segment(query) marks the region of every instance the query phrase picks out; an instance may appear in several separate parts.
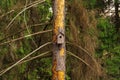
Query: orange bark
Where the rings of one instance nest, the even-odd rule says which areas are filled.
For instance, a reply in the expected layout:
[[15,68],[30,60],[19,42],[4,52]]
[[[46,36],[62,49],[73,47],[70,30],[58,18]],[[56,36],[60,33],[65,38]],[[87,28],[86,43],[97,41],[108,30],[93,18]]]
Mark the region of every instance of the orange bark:
[[[64,14],[65,0],[54,0],[54,8],[53,6],[54,10],[53,13],[54,11],[54,22],[53,27],[54,25],[53,34],[53,46],[54,44],[53,49],[54,47],[53,54],[53,61],[52,74],[53,72],[52,80],[65,80],[65,62],[61,62],[59,61],[64,61],[65,57],[65,46],[64,48],[65,44],[65,41],[62,45],[61,43],[62,47],[59,48],[58,44],[57,43],[57,37],[59,33],[59,29],[63,30],[63,35],[64,33]],[[59,68],[59,67],[63,67],[64,68]],[[60,58],[58,58],[59,55]],[[62,60],[59,60],[60,59]]]

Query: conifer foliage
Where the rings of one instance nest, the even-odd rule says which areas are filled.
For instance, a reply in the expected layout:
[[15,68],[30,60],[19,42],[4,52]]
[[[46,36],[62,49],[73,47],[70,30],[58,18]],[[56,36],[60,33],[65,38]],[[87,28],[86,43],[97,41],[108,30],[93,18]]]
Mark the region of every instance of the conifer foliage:
[[[120,80],[120,35],[119,37],[120,31],[120,0],[0,0],[0,80],[57,80],[114,80]],[[60,53],[60,54],[56,56],[56,53]],[[61,68],[61,63],[64,63]],[[60,6],[57,2],[62,4]],[[56,63],[60,63],[59,64],[56,65]],[[62,54],[62,59],[61,57]]]

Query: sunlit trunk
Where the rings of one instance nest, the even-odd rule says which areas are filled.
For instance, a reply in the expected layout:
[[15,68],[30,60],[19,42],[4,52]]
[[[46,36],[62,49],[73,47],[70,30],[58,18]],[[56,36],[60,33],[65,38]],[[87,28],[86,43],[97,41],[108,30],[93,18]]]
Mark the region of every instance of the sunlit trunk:
[[53,27],[54,25],[53,34],[53,61],[52,74],[53,72],[52,80],[65,80],[65,35],[64,30],[65,32],[64,25],[64,12],[65,4],[65,0],[54,0],[53,4],[54,3],[53,9],[54,15],[54,20]]

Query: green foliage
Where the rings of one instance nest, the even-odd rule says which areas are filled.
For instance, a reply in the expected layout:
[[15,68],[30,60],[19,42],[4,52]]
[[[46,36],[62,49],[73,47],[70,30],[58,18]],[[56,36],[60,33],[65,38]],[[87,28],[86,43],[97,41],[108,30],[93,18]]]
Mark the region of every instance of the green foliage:
[[27,68],[27,64],[26,63],[21,65],[20,64],[20,69],[19,69],[21,74],[23,74]]
[[9,8],[14,5],[16,2],[16,0],[0,0],[0,9],[2,9],[2,11],[6,12],[11,9]]
[[113,24],[111,23],[110,23],[109,19],[106,19],[100,18],[98,21],[99,37],[100,42],[100,46],[98,50],[99,55],[98,53],[98,55],[101,56],[104,62],[103,63],[104,68],[106,68],[106,71],[109,76],[113,77],[113,80],[120,79],[120,77],[117,75],[120,75],[120,64],[119,66],[120,62],[120,56],[119,58],[120,54],[120,46],[118,40],[117,42],[118,36],[118,34],[116,34],[116,30]]
[[52,76],[52,71],[51,73],[52,66],[53,65],[49,63],[52,63],[52,58],[44,58],[40,60],[41,64],[40,62],[40,66],[38,70],[39,70],[39,74],[43,74],[44,75],[39,75],[39,78],[42,80],[50,80]]
[[104,50],[108,50],[108,51],[114,48],[112,47],[115,47],[115,44],[118,36],[116,34],[115,28],[113,24],[111,23],[110,22],[108,19],[100,19],[98,20],[98,24],[99,34],[100,32],[99,39],[101,40],[100,44],[101,42],[101,49]]
[[70,76],[66,75],[66,80],[71,80]]
[[111,57],[111,60],[110,58],[106,59],[106,66],[108,75],[112,76],[114,79],[114,80],[117,79],[119,80],[120,78],[119,74],[120,76],[120,64],[119,66],[120,62],[120,58],[117,54],[116,56]]
[[39,71],[35,70],[34,70],[30,73],[32,74],[29,74],[27,79],[30,80],[38,80],[37,72]]
[[29,45],[29,40],[25,40],[24,44],[23,44],[16,50],[17,56],[18,54],[21,58],[22,57],[29,53],[30,51],[31,53],[30,43]]
[[106,2],[105,4],[104,0],[97,0],[95,7],[96,8],[101,9],[99,10],[103,10],[106,6]]
[[50,9],[51,9],[51,0],[45,0],[47,1],[43,4],[38,6],[39,15],[43,15],[42,16],[40,20],[41,22],[42,20],[42,22],[50,19],[52,15],[52,13]]
[[95,7],[96,3],[97,0],[85,0],[84,2],[88,9],[93,9]]
[[[31,8],[27,10],[15,19],[14,24],[13,22],[10,29],[11,30],[7,32],[5,29],[8,24],[12,19],[14,17],[21,11],[25,5],[25,0],[0,0],[0,22],[1,20],[0,27],[0,40],[4,38],[5,37],[20,31],[21,30],[26,28],[24,24],[28,24],[29,29],[30,33],[34,33],[32,25],[39,23],[41,23],[40,24],[50,20],[52,17],[52,4],[51,0],[45,0],[45,2],[34,7],[32,8],[37,10],[32,14],[37,13],[39,14],[31,17]],[[120,43],[118,40],[119,34],[116,33],[116,30],[114,24],[107,18],[101,18],[101,16],[98,20],[97,28],[99,29],[99,45],[97,50],[97,54],[98,56],[103,62],[101,63],[106,72],[111,80],[120,80]],[[48,58],[37,59],[33,61],[29,62],[31,63],[28,62],[25,64],[20,65],[14,68],[10,71],[3,75],[2,78],[0,76],[0,80],[51,80],[52,72],[51,73],[52,63],[52,58]],[[47,36],[40,35],[40,37],[29,37],[14,43],[9,44],[0,46],[0,69],[2,69],[5,67],[10,65],[14,63],[19,59],[20,59],[30,52],[36,48],[33,44],[32,40],[35,42],[39,41],[37,42],[41,43],[36,45],[41,45],[42,43],[42,38],[46,37]],[[85,7],[90,10],[98,9],[98,10],[102,9],[102,10],[106,8],[107,3],[104,2],[104,0],[83,0]],[[7,39],[0,42],[0,43],[23,36],[28,35],[29,35],[28,31],[25,31],[20,33],[13,35],[15,36],[10,37]],[[71,62],[68,60],[67,63],[66,76],[66,80],[71,80],[71,75],[72,77],[70,70],[71,72],[72,65],[67,65]],[[66,34],[72,41],[72,35],[69,28],[67,26],[66,28]],[[87,30],[88,34],[90,34],[91,38],[95,34],[94,29],[91,28]],[[42,30],[47,25],[42,25],[44,26],[38,26],[34,27],[35,29]],[[7,13],[13,9],[14,10],[15,9],[16,10],[11,13],[7,14],[6,13]],[[28,0],[28,4],[29,3],[36,0]],[[70,3],[74,2],[74,0],[69,0]],[[81,3],[82,0],[75,0]],[[37,53],[31,56],[34,56],[40,53],[35,52]],[[3,15],[6,14],[4,17],[1,18],[1,15]],[[70,20],[66,20],[66,25],[69,21]],[[84,34],[80,34],[80,36],[84,36]],[[47,34],[48,37],[51,34]],[[67,4],[66,7],[70,5],[68,4]],[[41,50],[41,52],[44,51],[46,50]],[[68,18],[68,15],[66,15],[67,17],[65,18]],[[12,46],[12,47],[10,50],[9,48]],[[35,27],[39,27],[39,29],[37,28]],[[8,55],[7,57],[4,55]],[[69,6],[68,10],[70,8]],[[68,14],[67,11],[66,14]],[[99,17],[98,14],[97,17]],[[33,19],[30,18],[33,17]],[[38,40],[35,39],[39,38],[38,39]],[[30,64],[32,63],[33,65]],[[117,1],[119,0],[115,0]],[[32,22],[33,20],[33,24]]]

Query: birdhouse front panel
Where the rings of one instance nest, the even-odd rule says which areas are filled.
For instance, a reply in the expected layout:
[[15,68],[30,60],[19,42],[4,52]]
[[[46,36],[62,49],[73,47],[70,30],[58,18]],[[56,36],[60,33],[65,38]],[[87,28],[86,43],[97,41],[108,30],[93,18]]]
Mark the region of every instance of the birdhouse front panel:
[[63,44],[64,42],[64,36],[61,34],[60,33],[57,37],[57,44]]

